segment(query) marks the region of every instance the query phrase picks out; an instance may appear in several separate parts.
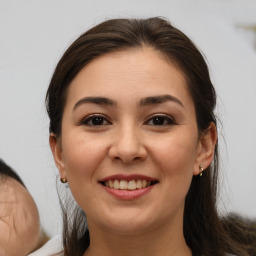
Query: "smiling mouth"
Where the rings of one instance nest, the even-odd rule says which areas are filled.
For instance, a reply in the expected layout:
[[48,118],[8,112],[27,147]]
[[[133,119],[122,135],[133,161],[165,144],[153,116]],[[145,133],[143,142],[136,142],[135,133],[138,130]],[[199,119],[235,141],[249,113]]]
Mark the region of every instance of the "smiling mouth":
[[154,185],[158,183],[158,181],[154,180],[147,180],[143,179],[133,180],[126,181],[128,180],[120,180],[114,179],[116,180],[109,180],[101,182],[100,183],[106,187],[118,190],[128,190],[132,191],[133,190],[137,190],[149,187]]

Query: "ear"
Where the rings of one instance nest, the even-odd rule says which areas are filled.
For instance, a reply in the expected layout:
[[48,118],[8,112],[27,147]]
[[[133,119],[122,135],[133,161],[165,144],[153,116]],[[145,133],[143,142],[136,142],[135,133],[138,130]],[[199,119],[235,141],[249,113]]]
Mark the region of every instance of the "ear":
[[59,172],[61,178],[65,178],[67,177],[65,167],[65,163],[64,165],[62,150],[61,145],[61,141],[57,139],[55,134],[53,133],[51,133],[49,138],[49,142],[53,157],[56,165],[59,171]]
[[196,159],[193,173],[194,175],[198,175],[201,171],[200,170],[200,165],[202,165],[203,169],[205,169],[209,167],[212,161],[213,161],[215,148],[217,140],[217,132],[216,127],[214,123],[211,123],[209,127],[206,131],[204,131],[199,140],[198,149],[197,159]]

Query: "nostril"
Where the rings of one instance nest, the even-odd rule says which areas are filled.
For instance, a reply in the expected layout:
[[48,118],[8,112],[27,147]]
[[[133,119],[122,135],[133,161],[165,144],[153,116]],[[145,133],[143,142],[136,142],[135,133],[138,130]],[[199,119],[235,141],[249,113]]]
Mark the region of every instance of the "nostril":
[[115,161],[120,161],[124,163],[124,164],[128,164],[134,161],[138,161],[142,159],[141,157],[137,157],[121,156],[122,157],[117,156],[113,158]]
[[143,144],[136,139],[136,140],[130,136],[128,137],[116,139],[111,145],[109,149],[109,157],[113,160],[118,161],[122,160],[121,161],[126,164],[130,163],[134,161],[137,161],[145,159],[147,155],[147,151]]

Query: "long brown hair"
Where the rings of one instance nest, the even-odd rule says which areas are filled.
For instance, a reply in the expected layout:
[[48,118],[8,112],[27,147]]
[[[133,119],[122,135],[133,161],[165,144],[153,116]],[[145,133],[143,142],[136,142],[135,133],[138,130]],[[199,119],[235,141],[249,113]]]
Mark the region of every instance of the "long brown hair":
[[[61,122],[67,94],[67,89],[70,83],[83,67],[97,57],[112,52],[133,48],[151,47],[163,55],[182,72],[186,79],[188,90],[194,102],[198,129],[199,132],[204,132],[212,122],[218,127],[214,112],[216,101],[216,93],[210,79],[208,68],[203,56],[188,37],[164,19],[156,17],[147,19],[116,19],[108,20],[92,28],[80,36],[66,51],[56,67],[47,92],[46,101],[47,109],[50,120],[50,129],[58,138],[61,134]],[[244,229],[233,221],[229,220],[221,220],[216,209],[216,202],[218,174],[218,145],[216,145],[213,164],[205,170],[202,177],[194,176],[188,193],[186,197],[184,215],[184,234],[187,245],[191,248],[193,255],[216,256],[223,256],[229,253],[244,256],[249,255],[243,241],[248,238],[238,239],[234,236],[242,236],[242,232],[234,235],[229,232],[229,222],[240,231]],[[89,232],[86,227],[86,217],[84,212],[76,205],[67,204],[62,202],[64,221],[63,241],[64,249],[64,255],[82,255],[89,245]],[[81,223],[85,223],[82,227]]]

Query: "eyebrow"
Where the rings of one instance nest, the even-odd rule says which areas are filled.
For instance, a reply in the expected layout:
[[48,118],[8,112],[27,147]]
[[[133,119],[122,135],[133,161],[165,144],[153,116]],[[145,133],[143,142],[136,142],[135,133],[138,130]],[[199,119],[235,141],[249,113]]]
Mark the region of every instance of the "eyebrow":
[[79,106],[86,103],[90,103],[100,105],[105,105],[112,106],[116,105],[116,102],[108,98],[102,97],[85,97],[81,99],[74,105],[73,110],[73,111]]
[[[144,98],[140,100],[139,105],[142,106],[154,105],[164,103],[170,101],[178,103],[180,106],[184,107],[184,106],[181,101],[177,98],[171,95],[161,95],[157,96],[152,96]],[[85,97],[81,99],[74,105],[73,110],[73,111],[78,107],[83,104],[90,103],[100,105],[114,106],[117,105],[117,102],[108,98],[104,97]]]
[[181,101],[177,98],[173,96],[168,94],[169,95],[163,95],[148,97],[145,98],[140,101],[140,105],[143,106],[159,104],[164,103],[170,101],[177,103],[181,106],[184,107],[184,106]]

